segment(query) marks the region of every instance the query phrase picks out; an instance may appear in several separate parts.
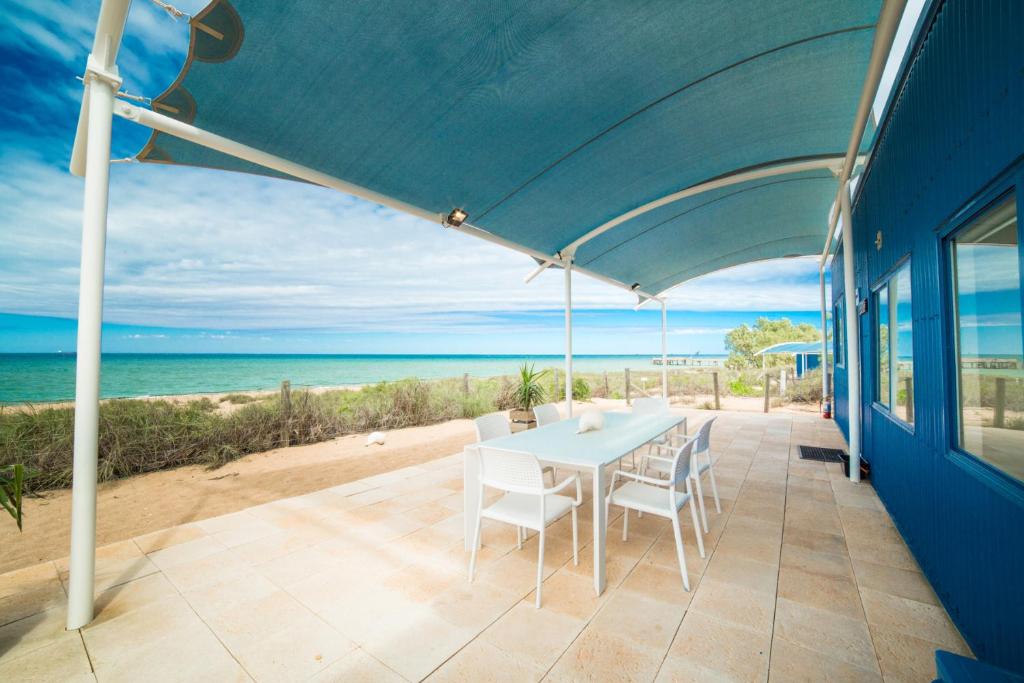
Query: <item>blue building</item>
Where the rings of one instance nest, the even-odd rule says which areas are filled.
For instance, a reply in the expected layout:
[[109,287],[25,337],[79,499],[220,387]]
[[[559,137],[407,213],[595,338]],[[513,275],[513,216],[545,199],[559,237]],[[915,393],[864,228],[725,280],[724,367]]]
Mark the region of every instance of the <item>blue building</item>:
[[[947,610],[978,657],[1016,671],[1024,671],[1024,375],[1021,319],[1023,262],[1018,217],[1024,195],[1024,2],[975,0],[936,0],[923,12],[869,160],[852,199],[856,328],[849,330],[842,249],[832,264],[836,419],[849,438],[851,415],[859,412],[862,457],[870,462],[873,485]],[[852,379],[847,372],[848,332],[859,342],[861,376]],[[852,410],[846,393],[852,380],[859,379],[860,411]]]

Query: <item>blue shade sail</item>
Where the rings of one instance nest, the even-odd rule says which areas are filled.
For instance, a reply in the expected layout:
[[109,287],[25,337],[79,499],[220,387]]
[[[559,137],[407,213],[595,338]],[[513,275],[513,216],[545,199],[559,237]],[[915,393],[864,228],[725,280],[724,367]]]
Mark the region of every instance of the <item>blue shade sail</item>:
[[[156,111],[433,213],[446,214],[455,206],[467,210],[472,225],[531,249],[552,255],[599,225],[647,203],[696,184],[758,166],[845,153],[869,59],[880,1],[737,0],[726,3],[674,0],[645,2],[495,1],[267,3],[254,0],[216,0],[192,20],[189,57],[180,77],[153,105]],[[579,261],[597,273],[655,292],[727,265],[785,255],[820,253],[836,182],[827,174],[812,173],[730,188],[713,196],[701,195],[622,224],[580,250]],[[140,160],[278,175],[259,167],[157,132],[139,155]],[[684,215],[656,227],[673,212]]]

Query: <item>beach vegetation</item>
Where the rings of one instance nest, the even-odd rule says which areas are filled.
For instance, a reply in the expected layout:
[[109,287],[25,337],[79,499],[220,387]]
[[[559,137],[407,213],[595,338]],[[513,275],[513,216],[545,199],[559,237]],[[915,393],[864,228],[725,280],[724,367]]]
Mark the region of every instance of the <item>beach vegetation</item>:
[[231,393],[224,396],[220,399],[220,402],[225,402],[238,405],[250,403],[262,400],[264,397],[251,394],[241,393]]
[[534,365],[525,363],[519,368],[517,380],[513,387],[516,409],[528,411],[534,407],[543,403],[546,399],[547,393],[541,381],[546,374],[546,370],[536,370]]
[[[810,342],[821,341],[821,332],[812,325],[807,323],[794,324],[788,318],[772,319],[760,316],[752,327],[744,323],[725,334],[725,346],[729,353],[725,366],[732,369],[757,368],[762,366],[762,359],[757,352],[772,345],[785,342]],[[785,366],[792,363],[792,358],[786,355],[767,356],[765,363],[768,368]]]
[[20,531],[23,527],[23,512],[22,505],[26,472],[23,464],[13,464],[0,468],[0,505],[15,521]]

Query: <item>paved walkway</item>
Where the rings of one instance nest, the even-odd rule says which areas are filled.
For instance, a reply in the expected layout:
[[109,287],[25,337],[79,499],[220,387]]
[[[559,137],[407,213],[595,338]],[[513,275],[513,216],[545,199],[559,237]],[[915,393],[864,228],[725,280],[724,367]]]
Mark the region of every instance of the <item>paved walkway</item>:
[[[532,607],[537,554],[535,537],[517,552],[513,528],[485,523],[478,580],[468,585],[462,539],[461,454],[318,492],[159,532],[102,548],[97,561],[98,609],[96,621],[80,631],[64,632],[66,562],[54,562],[0,575],[0,680],[137,681],[421,681],[637,680],[644,681],[931,681],[935,648],[968,651],[869,485],[849,485],[836,465],[799,461],[797,444],[843,446],[833,424],[813,416],[724,413],[712,433],[723,514],[716,514],[706,486],[711,534],[705,537],[708,558],[700,560],[688,513],[682,519],[692,592],[682,590],[671,529],[663,520],[631,518],[629,541],[622,542],[620,514],[613,510],[608,539],[608,590],[599,598],[593,595],[589,546],[590,506],[582,507],[580,567],[572,566],[569,518],[558,522],[548,536],[543,609]],[[708,414],[688,411],[695,426]]]

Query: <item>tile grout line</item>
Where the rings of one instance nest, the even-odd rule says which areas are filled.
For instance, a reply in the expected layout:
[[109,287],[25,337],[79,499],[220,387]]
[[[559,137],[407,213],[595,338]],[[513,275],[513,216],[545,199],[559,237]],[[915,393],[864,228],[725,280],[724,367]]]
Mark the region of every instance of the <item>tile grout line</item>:
[[[683,622],[690,611],[690,606],[697,590],[699,589],[700,583],[711,561],[719,543],[735,510],[736,502],[746,482],[749,471],[753,463],[754,458],[752,457],[743,476],[743,480],[726,518],[726,520],[722,527],[722,531],[715,543],[715,546],[707,556],[705,566],[700,575],[700,579],[697,586],[693,590],[693,595],[689,604],[688,604],[665,653],[655,673],[654,680],[660,675],[661,671],[682,626]],[[721,454],[718,459],[721,460]]]
[[[864,605],[863,594],[860,588],[860,583],[852,555],[849,551],[849,547],[847,543],[846,531],[847,527],[842,515],[839,512],[840,503],[836,500],[837,515],[840,520],[840,525],[843,531],[843,541],[844,545],[847,549],[847,554],[850,559],[850,569],[853,576],[855,587],[857,591],[858,599],[864,619],[871,643],[873,653],[880,677],[884,678],[881,666],[881,661],[878,654],[878,648],[875,642],[875,634],[871,624],[868,620],[866,609]],[[829,482],[833,492],[834,498],[836,490],[830,476]]]
[[771,680],[771,666],[774,649],[774,634],[778,609],[779,595],[779,588],[781,580],[781,557],[782,547],[785,542],[785,524],[788,511],[788,499],[791,461],[793,444],[792,427],[792,419],[790,422],[789,447],[787,452],[786,463],[786,475],[784,493],[783,518],[779,544],[778,567],[776,579],[776,594],[773,607],[772,624],[768,652],[768,665],[765,680]]

